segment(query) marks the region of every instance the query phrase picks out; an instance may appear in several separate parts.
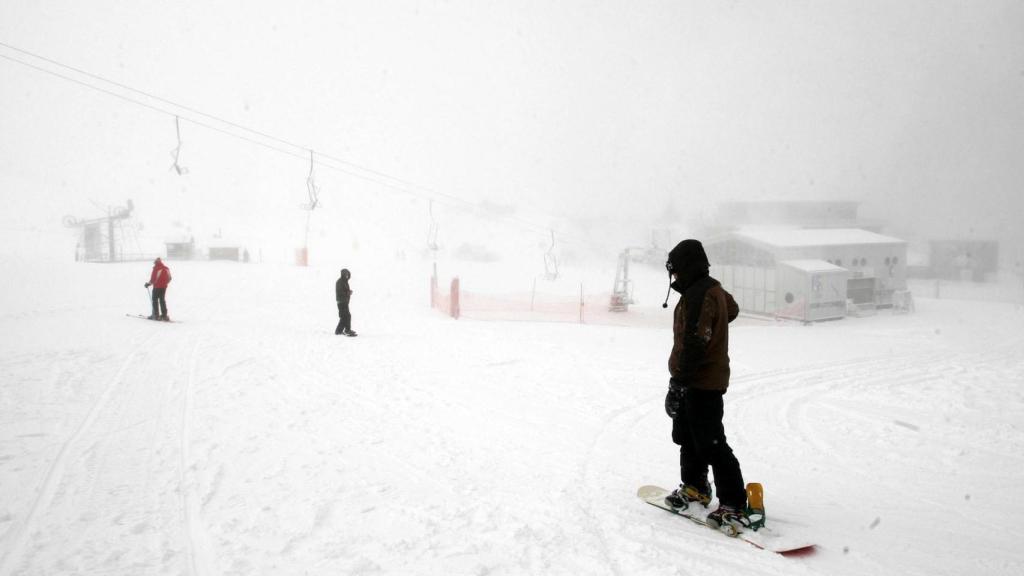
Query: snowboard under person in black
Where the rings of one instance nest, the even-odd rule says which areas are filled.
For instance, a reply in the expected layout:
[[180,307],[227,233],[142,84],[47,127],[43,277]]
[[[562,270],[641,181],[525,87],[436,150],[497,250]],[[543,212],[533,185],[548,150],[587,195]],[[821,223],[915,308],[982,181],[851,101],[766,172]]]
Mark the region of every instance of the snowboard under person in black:
[[723,397],[729,385],[728,324],[738,316],[738,307],[732,296],[714,279],[709,276],[709,262],[701,243],[696,240],[683,240],[670,252],[666,264],[670,277],[670,287],[680,293],[681,297],[675,309],[673,326],[674,344],[669,360],[670,382],[665,401],[666,412],[673,420],[672,439],[680,448],[680,464],[682,485],[665,499],[667,504],[684,510],[694,501],[706,506],[711,502],[711,488],[708,482],[708,466],[712,468],[720,506],[708,515],[707,522],[716,528],[728,523],[738,528],[751,527],[746,492],[739,463],[726,440],[723,424]]
[[357,335],[351,328],[351,314],[349,308],[349,304],[352,292],[349,286],[349,279],[352,275],[348,269],[341,269],[340,277],[336,282],[336,300],[338,308],[339,320],[335,332],[336,335],[356,336]]

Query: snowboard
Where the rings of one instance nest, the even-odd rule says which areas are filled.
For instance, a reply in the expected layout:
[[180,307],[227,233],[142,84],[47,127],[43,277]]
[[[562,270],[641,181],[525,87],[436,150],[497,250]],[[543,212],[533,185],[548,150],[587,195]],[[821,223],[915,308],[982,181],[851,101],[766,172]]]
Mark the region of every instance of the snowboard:
[[[744,541],[758,548],[787,556],[796,556],[808,554],[813,552],[815,545],[809,541],[799,537],[782,534],[765,525],[756,530],[743,530],[734,535],[722,531],[722,533]],[[707,523],[706,518],[710,510],[694,503],[690,508],[683,510],[675,509],[665,502],[665,497],[669,495],[671,491],[658,486],[646,485],[640,487],[637,492],[637,496],[644,502],[685,518],[699,525],[715,529]],[[748,494],[753,487],[760,496],[760,484],[748,484]]]
[[176,323],[180,322],[176,320],[169,320],[165,321],[155,320],[148,317],[148,315],[138,314],[131,314],[129,313],[125,315],[129,317],[157,322]]

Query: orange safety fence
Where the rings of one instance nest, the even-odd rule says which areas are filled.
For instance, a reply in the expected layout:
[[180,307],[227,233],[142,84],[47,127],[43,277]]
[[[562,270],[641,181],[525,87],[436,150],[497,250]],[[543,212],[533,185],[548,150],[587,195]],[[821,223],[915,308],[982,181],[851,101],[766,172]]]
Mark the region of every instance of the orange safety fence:
[[607,300],[599,303],[600,296],[581,299],[579,295],[572,296],[529,292],[522,292],[495,294],[466,291],[462,291],[460,298],[462,316],[469,318],[483,320],[518,320],[585,323],[590,309],[598,309],[602,304],[607,304]]
[[500,293],[487,293],[461,289],[458,277],[452,280],[450,289],[446,291],[440,288],[438,280],[434,277],[431,282],[431,302],[433,307],[454,318],[462,317],[474,320],[491,321],[521,321],[595,324],[625,326],[671,327],[671,313],[662,311],[660,304],[656,310],[632,307],[627,311],[612,311],[612,292],[587,293],[582,289],[574,295],[527,291]]

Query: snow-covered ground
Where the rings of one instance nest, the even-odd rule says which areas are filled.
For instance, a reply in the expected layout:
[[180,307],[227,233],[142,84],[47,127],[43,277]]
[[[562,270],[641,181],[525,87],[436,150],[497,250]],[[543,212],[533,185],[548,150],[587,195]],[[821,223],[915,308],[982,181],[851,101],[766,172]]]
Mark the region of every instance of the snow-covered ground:
[[[787,574],[1021,574],[1024,467],[1024,311],[1016,304],[917,297],[917,314],[854,318],[809,326],[741,318],[731,328],[732,384],[726,399],[726,428],[747,480],[764,483],[769,521],[783,532],[807,535],[819,544],[815,554],[794,559],[764,552],[646,506],[634,496],[638,485],[677,483],[677,453],[662,406],[671,337],[667,310],[662,328],[452,320],[428,308],[429,264],[414,261],[351,265],[355,339],[334,336],[333,284],[337,269],[171,261],[174,278],[168,296],[173,325],[126,317],[147,311],[148,263],[101,265],[4,257],[2,265],[7,279],[0,293],[0,575],[87,574],[375,574]],[[660,312],[660,300],[646,299],[644,313]]]

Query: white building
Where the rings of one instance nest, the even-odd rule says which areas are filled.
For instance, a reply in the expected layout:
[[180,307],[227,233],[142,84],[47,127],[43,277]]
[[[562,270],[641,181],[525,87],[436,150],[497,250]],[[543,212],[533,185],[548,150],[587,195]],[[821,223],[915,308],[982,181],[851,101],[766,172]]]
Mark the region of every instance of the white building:
[[906,263],[907,243],[899,239],[856,228],[810,229],[786,228],[748,228],[734,231],[704,244],[712,265],[712,273],[734,296],[745,311],[812,321],[841,317],[848,301],[861,309],[892,306],[894,292],[906,290]]

